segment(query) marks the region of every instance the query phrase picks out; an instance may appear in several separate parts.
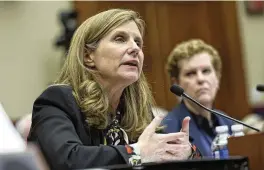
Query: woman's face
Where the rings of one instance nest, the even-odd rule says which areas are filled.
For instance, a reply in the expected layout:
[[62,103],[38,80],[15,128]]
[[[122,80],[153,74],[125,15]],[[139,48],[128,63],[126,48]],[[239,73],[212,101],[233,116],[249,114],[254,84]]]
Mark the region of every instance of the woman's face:
[[211,61],[211,57],[208,53],[204,52],[204,53],[197,54],[192,57],[189,59],[185,59],[180,61],[179,64],[179,68],[180,70],[178,80],[178,84],[184,89],[186,93],[201,103],[207,105],[211,105],[213,102],[215,98],[217,92],[219,88],[219,81],[214,68]]
[[142,50],[143,42],[142,37],[138,28],[134,21],[130,21],[120,26],[113,30],[102,39],[99,43],[97,49],[88,56],[94,64],[96,69],[99,73],[100,77],[99,78],[108,83],[113,84],[120,83],[125,86],[127,86],[135,82],[139,79],[142,69],[144,57]]

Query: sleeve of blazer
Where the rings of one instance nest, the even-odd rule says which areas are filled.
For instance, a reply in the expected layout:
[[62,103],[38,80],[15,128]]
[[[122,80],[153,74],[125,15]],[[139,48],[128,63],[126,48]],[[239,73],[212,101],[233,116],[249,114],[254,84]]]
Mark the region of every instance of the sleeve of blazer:
[[35,102],[33,108],[31,134],[41,149],[50,166],[54,169],[61,169],[65,170],[70,169],[77,169],[94,167],[128,163],[128,154],[125,146],[107,146],[103,145],[97,146],[84,146],[76,132],[75,125],[73,121],[72,111],[73,103],[70,99],[74,98],[72,94],[68,92],[66,93],[63,88],[54,86],[55,87],[50,87],[45,91],[42,94]]

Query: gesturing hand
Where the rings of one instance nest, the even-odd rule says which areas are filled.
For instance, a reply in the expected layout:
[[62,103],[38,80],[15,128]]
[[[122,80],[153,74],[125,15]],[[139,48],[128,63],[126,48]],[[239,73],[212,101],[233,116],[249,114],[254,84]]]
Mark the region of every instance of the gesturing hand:
[[186,117],[184,120],[183,119],[181,132],[165,134],[159,134],[155,133],[156,128],[158,127],[165,116],[166,115],[157,115],[152,121],[146,128],[139,138],[138,142],[138,146],[140,150],[141,159],[142,163],[151,162],[169,161],[187,159],[191,154],[191,147],[189,141],[189,125],[190,117]]

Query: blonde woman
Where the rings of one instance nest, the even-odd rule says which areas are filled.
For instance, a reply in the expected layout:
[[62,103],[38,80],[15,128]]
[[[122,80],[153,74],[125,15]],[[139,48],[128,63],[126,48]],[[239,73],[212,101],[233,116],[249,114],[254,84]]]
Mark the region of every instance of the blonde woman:
[[76,31],[73,37],[65,63],[59,76],[54,85],[47,88],[34,103],[31,130],[28,140],[36,142],[39,146],[50,167],[57,170],[77,169],[111,165],[118,164],[130,164],[135,165],[146,162],[187,159],[194,153],[189,143],[189,117],[184,120],[181,132],[166,134],[156,134],[155,130],[163,119],[164,115],[159,115],[152,119],[151,109],[153,105],[153,100],[144,75],[142,71],[144,56],[142,49],[143,45],[144,23],[140,18],[136,12],[130,10],[112,9],[100,13],[86,20]]

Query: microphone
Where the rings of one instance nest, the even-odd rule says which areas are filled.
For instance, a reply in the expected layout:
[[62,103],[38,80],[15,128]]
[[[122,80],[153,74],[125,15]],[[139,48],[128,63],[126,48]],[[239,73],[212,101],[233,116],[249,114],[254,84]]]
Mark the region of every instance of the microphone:
[[182,96],[188,99],[204,109],[210,112],[211,113],[218,115],[231,120],[238,123],[243,125],[254,130],[258,132],[260,132],[260,130],[253,127],[244,123],[241,121],[235,119],[224,114],[208,108],[204,106],[189,96],[184,92],[184,89],[179,86],[175,84],[171,86],[170,91],[176,95],[181,97]]
[[256,86],[257,91],[262,92],[264,92],[264,85],[260,84]]

